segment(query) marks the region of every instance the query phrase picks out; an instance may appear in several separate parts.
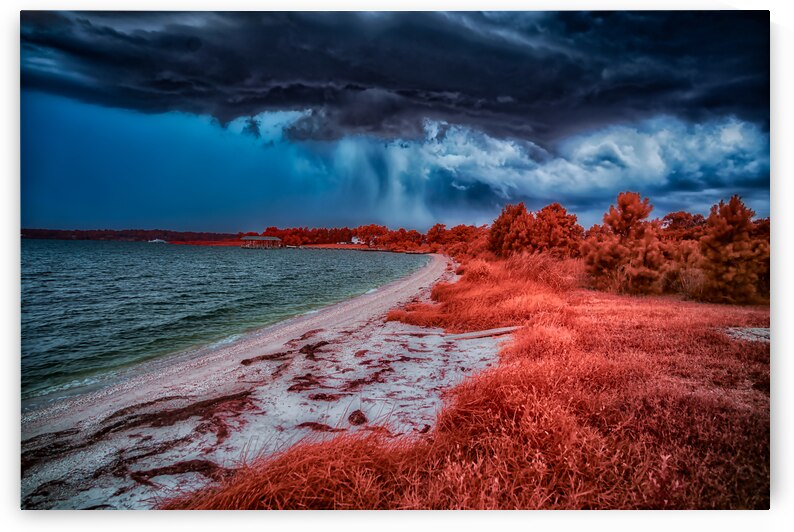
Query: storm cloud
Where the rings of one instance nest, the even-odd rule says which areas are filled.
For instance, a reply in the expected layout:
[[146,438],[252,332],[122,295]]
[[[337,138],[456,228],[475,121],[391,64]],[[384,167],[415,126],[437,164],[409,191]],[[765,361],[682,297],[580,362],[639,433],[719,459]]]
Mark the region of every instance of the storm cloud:
[[[579,215],[585,226],[598,221],[618,192],[630,189],[651,197],[657,216],[683,209],[706,214],[711,204],[738,192],[761,216],[769,215],[769,12],[307,13],[23,12],[21,16],[21,61],[23,153],[23,224],[45,226],[165,226],[185,229],[260,230],[267,225],[351,225],[374,222],[423,229],[435,223],[489,223],[505,203],[524,201],[532,209],[557,201]],[[137,204],[126,204],[134,190]]]
[[700,122],[728,114],[767,127],[769,102],[769,12],[721,12],[489,13],[21,13],[22,85],[94,103],[149,112],[181,111],[214,117],[222,123],[270,110],[311,109],[309,113],[287,133],[295,139],[336,139],[348,134],[371,134],[386,138],[421,138],[424,119],[432,119],[470,126],[494,136],[523,138],[548,147],[560,138],[616,122],[627,123],[663,114]]

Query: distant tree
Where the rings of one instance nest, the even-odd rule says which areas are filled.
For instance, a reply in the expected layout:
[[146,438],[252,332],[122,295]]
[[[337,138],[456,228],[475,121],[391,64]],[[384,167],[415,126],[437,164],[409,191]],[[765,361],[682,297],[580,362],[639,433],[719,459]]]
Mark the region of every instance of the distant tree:
[[377,238],[387,234],[389,231],[387,227],[373,224],[357,227],[355,231],[357,237],[368,246],[372,247],[376,243]]
[[565,208],[558,203],[554,203],[540,209],[535,215],[531,230],[531,244],[534,251],[547,252],[562,256],[578,255],[580,246],[585,231],[577,222],[577,216],[573,214],[568,214]]
[[494,221],[490,229],[489,242],[488,247],[494,253],[501,256],[505,255],[505,240],[511,230],[511,226],[516,219],[528,214],[524,202],[514,205],[505,205],[500,214]]
[[441,223],[433,225],[427,232],[426,237],[428,244],[437,244],[442,245],[445,243],[447,230],[446,229],[446,225]]
[[604,225],[592,227],[581,247],[586,269],[596,287],[635,293],[657,293],[663,290],[663,268],[665,256],[658,237],[659,225],[646,221],[652,210],[649,200],[633,192],[624,192],[618,195],[616,205],[612,205],[604,216]]
[[668,214],[662,218],[661,224],[662,232],[660,236],[667,239],[690,240],[695,240],[699,239],[706,224],[706,220],[704,216],[700,214],[694,214],[684,211],[676,211]]
[[769,266],[769,244],[768,233],[764,235],[763,222],[759,225],[752,220],[755,213],[742,202],[739,196],[734,195],[727,204],[723,201],[713,206],[707,220],[704,234],[700,241],[700,251],[703,258],[702,266],[705,276],[704,298],[712,301],[734,303],[752,302],[769,294],[759,293],[759,288],[764,286],[764,275],[768,276]]

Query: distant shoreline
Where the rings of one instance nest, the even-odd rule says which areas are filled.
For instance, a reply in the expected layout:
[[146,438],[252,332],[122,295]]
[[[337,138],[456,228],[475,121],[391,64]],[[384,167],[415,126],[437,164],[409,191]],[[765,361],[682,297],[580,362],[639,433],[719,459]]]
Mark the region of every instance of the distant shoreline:
[[178,241],[230,241],[239,239],[239,234],[197,231],[178,231],[162,229],[125,229],[121,230],[109,229],[95,229],[91,230],[26,228],[22,228],[20,232],[21,239],[85,240],[110,241],[145,242],[153,240]]
[[[326,249],[356,251],[373,252],[401,253],[406,254],[432,254],[428,251],[398,250],[379,247],[372,247],[362,244],[308,244],[297,246],[283,246],[282,249]],[[163,242],[170,245],[206,247],[241,247],[242,244],[240,240],[209,240],[187,241],[167,241]],[[86,238],[54,237],[46,237],[21,235],[21,240],[46,240],[69,241],[81,241],[143,243],[151,243],[147,240],[106,239]]]

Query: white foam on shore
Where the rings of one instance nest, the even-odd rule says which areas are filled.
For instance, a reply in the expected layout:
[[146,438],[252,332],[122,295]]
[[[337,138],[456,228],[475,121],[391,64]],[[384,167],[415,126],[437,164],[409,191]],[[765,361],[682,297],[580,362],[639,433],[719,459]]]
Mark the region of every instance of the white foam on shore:
[[207,345],[206,348],[210,349],[214,349],[229,345],[233,343],[244,336],[244,333],[237,333],[239,334],[234,334],[214,342]]
[[[62,384],[50,386],[43,389],[32,394],[31,397],[38,398],[47,396],[72,389],[78,387],[88,387],[100,383],[102,379],[98,377],[87,377],[82,379],[76,379]],[[55,397],[51,400],[57,400],[64,397]]]

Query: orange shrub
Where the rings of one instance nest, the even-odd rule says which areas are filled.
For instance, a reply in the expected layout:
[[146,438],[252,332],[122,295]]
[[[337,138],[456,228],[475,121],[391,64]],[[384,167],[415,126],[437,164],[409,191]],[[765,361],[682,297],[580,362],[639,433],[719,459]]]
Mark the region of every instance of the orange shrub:
[[544,207],[535,213],[527,211],[523,203],[515,205],[506,205],[491,227],[489,246],[494,253],[504,257],[519,253],[547,252],[562,257],[577,256],[584,231],[577,221],[576,215],[569,214],[558,202]]
[[548,252],[560,256],[578,256],[580,245],[585,231],[577,222],[577,216],[573,214],[568,214],[565,208],[558,203],[554,203],[542,208],[536,213],[531,232],[531,246],[533,251]]
[[[519,225],[527,225],[526,218],[528,214],[523,202],[515,205],[505,205],[500,214],[494,221],[490,229],[488,246],[491,251],[497,255],[506,255],[511,245],[511,240],[509,237],[514,222],[519,219],[525,219],[518,224],[513,232],[519,231]],[[515,239],[514,235],[511,239]]]
[[642,199],[638,193],[624,192],[617,197],[617,207],[611,205],[604,217],[604,225],[592,228],[582,245],[582,250],[587,270],[592,279],[592,284],[597,288],[640,294],[660,293],[663,288],[662,269],[665,257],[658,236],[658,229],[656,225],[645,220],[652,210],[648,198]]
[[733,196],[727,204],[723,201],[712,207],[703,236],[700,240],[700,250],[703,258],[702,267],[705,275],[704,298],[712,301],[733,303],[740,302],[752,302],[769,295],[759,292],[769,271],[769,239],[764,237],[762,228],[759,232],[752,220],[755,212],[747,208],[738,196]]

